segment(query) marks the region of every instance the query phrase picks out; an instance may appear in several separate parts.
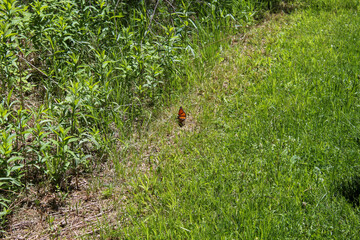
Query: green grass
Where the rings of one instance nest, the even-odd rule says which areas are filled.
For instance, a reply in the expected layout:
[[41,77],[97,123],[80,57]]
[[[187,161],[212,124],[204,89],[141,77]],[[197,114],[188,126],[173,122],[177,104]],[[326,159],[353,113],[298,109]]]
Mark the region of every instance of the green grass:
[[131,193],[126,205],[126,213],[119,213],[123,225],[117,230],[102,232],[102,238],[201,239],[322,239],[326,238],[345,239],[359,239],[360,220],[359,195],[360,158],[359,131],[360,53],[360,17],[357,11],[358,3],[343,8],[305,9],[286,16],[279,17],[247,32],[243,42],[236,43],[218,57],[212,67],[188,69],[188,73],[195,86],[189,95],[181,95],[178,102],[189,115],[185,128],[178,128],[174,119],[178,106],[172,107],[153,123],[146,136],[129,153],[136,169],[126,170],[124,175]]

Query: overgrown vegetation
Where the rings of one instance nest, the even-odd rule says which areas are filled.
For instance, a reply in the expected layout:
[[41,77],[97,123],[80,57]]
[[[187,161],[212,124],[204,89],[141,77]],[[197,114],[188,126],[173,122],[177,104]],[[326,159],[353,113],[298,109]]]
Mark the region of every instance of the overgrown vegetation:
[[[188,1],[105,1],[65,0],[27,1],[5,0],[0,3],[0,79],[0,92],[2,99],[0,106],[0,193],[1,217],[10,212],[11,197],[29,184],[48,182],[53,188],[65,191],[73,187],[71,181],[84,171],[92,171],[92,166],[109,157],[117,141],[123,141],[135,130],[146,126],[152,115],[152,107],[168,102],[177,92],[187,90],[191,85],[183,67],[192,59],[197,58],[199,63],[205,65],[223,43],[222,38],[253,22],[255,15],[275,6],[280,1]],[[211,44],[212,52],[204,51]]]
[[[357,0],[255,1],[236,0],[180,1],[110,1],[63,0],[27,1],[4,0],[0,5],[0,92],[2,99],[0,106],[0,220],[3,227],[18,192],[32,185],[46,184],[54,191],[65,193],[78,186],[78,178],[82,173],[96,171],[96,166],[111,159],[118,177],[102,191],[103,198],[113,198],[120,181],[129,192],[124,209],[117,217],[119,228],[101,223],[101,238],[241,238],[245,239],[276,238],[357,238],[359,226],[359,102],[358,98],[360,75],[359,68],[359,4]],[[299,13],[281,17],[250,30],[251,25],[271,12],[294,9],[296,1]],[[178,106],[171,106],[179,101],[189,115],[185,126],[179,130],[174,120]],[[174,116],[163,115],[164,109],[170,108]],[[135,132],[142,137],[131,139]],[[49,216],[49,225],[55,220]]]

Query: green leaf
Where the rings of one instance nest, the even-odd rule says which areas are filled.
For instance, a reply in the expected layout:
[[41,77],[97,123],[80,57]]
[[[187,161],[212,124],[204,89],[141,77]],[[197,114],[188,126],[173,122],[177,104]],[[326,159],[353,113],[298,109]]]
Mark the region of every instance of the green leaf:
[[13,172],[19,169],[23,168],[24,165],[22,164],[20,165],[11,167],[10,170],[10,172]]
[[10,160],[9,158],[7,162],[9,163],[17,160],[22,160],[25,158],[18,156],[13,156],[15,157],[11,157]]
[[119,13],[119,15],[112,16],[110,19],[117,18],[122,18],[125,16],[121,13]]

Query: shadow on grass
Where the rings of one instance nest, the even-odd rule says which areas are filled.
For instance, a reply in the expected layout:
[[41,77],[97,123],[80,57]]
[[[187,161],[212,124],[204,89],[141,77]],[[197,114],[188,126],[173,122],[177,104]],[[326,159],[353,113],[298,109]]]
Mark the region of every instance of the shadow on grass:
[[337,193],[343,196],[347,201],[353,205],[353,207],[358,207],[360,203],[359,201],[360,199],[360,175],[356,175],[352,177],[351,177],[340,182],[337,186]]

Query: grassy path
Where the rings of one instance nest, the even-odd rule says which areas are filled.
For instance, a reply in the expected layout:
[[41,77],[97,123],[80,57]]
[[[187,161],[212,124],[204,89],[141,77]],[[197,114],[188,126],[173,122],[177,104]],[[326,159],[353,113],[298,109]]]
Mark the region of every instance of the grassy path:
[[[326,238],[353,239],[359,238],[360,224],[359,198],[360,192],[360,113],[359,109],[360,75],[360,16],[355,9],[327,9],[327,11],[304,10],[288,15],[277,16],[241,36],[235,38],[231,46],[222,53],[214,67],[210,69],[195,68],[189,71],[194,87],[190,94],[181,96],[178,104],[165,110],[160,118],[152,124],[147,136],[130,145],[125,156],[132,163],[124,162],[117,166],[118,175],[126,179],[131,197],[127,199],[125,212],[119,213],[120,222],[124,224],[117,230],[108,229],[101,233],[103,237],[179,239],[212,239],[216,238],[245,239],[322,239]],[[175,119],[180,104],[189,115],[184,128],[178,128]],[[210,77],[204,80],[204,72]]]

